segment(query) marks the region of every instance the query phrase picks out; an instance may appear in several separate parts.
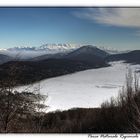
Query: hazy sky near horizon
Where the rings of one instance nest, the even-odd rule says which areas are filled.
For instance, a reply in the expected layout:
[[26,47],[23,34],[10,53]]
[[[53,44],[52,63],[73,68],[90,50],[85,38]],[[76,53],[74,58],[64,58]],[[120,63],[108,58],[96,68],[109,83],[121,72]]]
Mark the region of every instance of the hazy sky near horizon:
[[8,8],[0,7],[0,48],[8,48],[18,46],[39,46],[45,43],[67,43],[86,44],[90,44],[112,48],[119,49],[140,49],[140,8],[79,8],[73,7],[69,8],[63,7],[37,8]]

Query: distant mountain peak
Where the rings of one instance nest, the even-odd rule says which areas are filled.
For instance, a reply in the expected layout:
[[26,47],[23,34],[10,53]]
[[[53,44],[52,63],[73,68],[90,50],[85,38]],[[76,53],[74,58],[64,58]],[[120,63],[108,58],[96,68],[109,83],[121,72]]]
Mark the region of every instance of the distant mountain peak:
[[38,46],[38,50],[44,50],[42,49],[49,51],[61,52],[65,52],[66,51],[75,49],[80,47],[82,45],[74,44],[67,44],[63,43],[53,44],[55,43],[51,44],[47,43],[49,44],[44,44],[39,47]]
[[[38,46],[21,46],[10,48],[4,49],[0,49],[0,53],[5,54],[9,56],[16,57],[14,56],[19,56],[20,59],[31,59],[35,57],[37,57],[43,55],[47,55],[47,59],[49,54],[50,55],[57,54],[56,56],[58,57],[61,56],[62,53],[65,54],[75,51],[78,53],[87,52],[89,54],[96,52],[96,55],[98,55],[102,57],[106,56],[106,54],[116,54],[120,53],[120,52],[120,51],[113,50],[111,49],[107,49],[104,47],[98,47],[94,45],[77,44],[67,43],[48,43]],[[124,53],[125,52],[121,52],[122,53]]]
[[82,53],[86,53],[86,54],[99,56],[103,58],[107,56],[108,54],[108,53],[102,50],[95,46],[90,45],[87,45],[83,46],[79,48],[73,52],[71,52],[71,55],[77,55]]
[[24,46],[17,47],[9,48],[6,50],[13,51],[45,51],[49,53],[54,53],[63,52],[76,49],[82,46],[78,44],[73,44],[59,43],[58,44],[54,43],[46,43],[48,44],[44,44],[38,47],[29,47],[27,46],[28,47]]

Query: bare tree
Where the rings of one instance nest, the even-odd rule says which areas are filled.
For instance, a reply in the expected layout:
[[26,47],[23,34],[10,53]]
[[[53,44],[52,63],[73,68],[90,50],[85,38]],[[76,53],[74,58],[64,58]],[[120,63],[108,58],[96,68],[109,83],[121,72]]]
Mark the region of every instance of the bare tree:
[[20,79],[20,69],[19,71],[17,64],[19,63],[16,63],[10,67],[11,68],[7,70],[8,75],[7,78],[4,78],[0,80],[0,125],[1,127],[0,131],[3,132],[9,132],[12,125],[17,125],[12,122],[16,122],[17,119],[23,115],[35,115],[37,114],[40,109],[40,111],[47,107],[40,101],[45,101],[46,97],[40,94],[33,93],[26,91],[19,92],[15,90],[15,86],[17,86]]

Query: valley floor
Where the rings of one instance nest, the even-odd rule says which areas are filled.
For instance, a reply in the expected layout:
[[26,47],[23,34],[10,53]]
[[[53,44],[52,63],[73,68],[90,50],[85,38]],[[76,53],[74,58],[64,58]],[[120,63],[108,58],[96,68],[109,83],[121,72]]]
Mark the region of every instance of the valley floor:
[[90,108],[99,107],[103,101],[107,100],[112,96],[116,97],[121,89],[125,82],[125,76],[129,68],[133,71],[138,70],[140,69],[140,65],[131,65],[126,63],[120,62],[112,62],[110,67],[106,67],[102,68],[87,70],[66,75],[48,79],[42,81],[31,86],[21,87],[17,90],[24,90],[33,91],[38,88],[40,88],[40,90],[41,94],[48,95],[48,99],[46,103],[48,105],[49,105],[48,111],[62,110],[66,110],[72,108]]

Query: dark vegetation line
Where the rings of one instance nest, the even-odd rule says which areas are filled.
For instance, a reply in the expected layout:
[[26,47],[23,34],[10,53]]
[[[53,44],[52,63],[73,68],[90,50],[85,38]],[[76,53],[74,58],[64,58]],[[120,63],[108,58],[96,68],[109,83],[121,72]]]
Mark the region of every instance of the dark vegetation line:
[[34,62],[28,61],[11,61],[4,64],[0,66],[0,80],[7,79],[9,79],[10,75],[10,72],[11,68],[15,67],[16,75],[18,75],[16,79],[17,80],[18,80],[17,84],[19,85],[23,85],[32,83],[38,81],[48,78],[64,75],[80,71],[95,68],[97,68],[109,66],[109,65],[104,62],[88,63],[83,61],[79,61],[64,59],[48,59],[46,60]]

